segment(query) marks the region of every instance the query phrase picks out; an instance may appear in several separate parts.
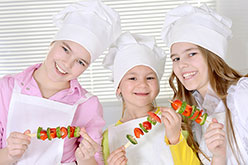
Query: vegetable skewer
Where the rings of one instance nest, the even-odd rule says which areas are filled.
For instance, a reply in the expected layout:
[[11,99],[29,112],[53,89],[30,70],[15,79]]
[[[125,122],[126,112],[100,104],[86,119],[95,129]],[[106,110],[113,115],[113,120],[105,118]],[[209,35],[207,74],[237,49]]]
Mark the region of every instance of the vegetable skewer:
[[33,137],[37,137],[37,139],[46,140],[46,139],[51,140],[55,138],[60,138],[64,139],[66,137],[71,138],[75,137],[79,137],[80,136],[79,131],[80,133],[80,127],[69,126],[66,128],[67,127],[63,127],[49,128],[49,127],[45,130],[44,131],[42,127],[38,127],[37,132],[38,133],[27,134],[28,136]]
[[[207,113],[203,113],[203,110],[199,110],[196,106],[193,105],[193,106],[188,105],[186,102],[182,102],[179,100],[172,101],[170,99],[169,102],[170,102],[172,107],[176,112],[181,114],[196,122],[201,125],[205,124],[205,122],[211,123],[207,119]],[[161,119],[157,116],[157,114],[161,114],[159,107],[155,113],[152,112],[148,112],[149,116],[148,115],[147,121],[144,122],[139,124],[140,128],[135,127],[134,132],[136,138],[139,138],[144,135],[144,131],[146,133],[148,133],[148,130],[151,130],[153,124],[154,126],[157,122],[161,123]],[[129,139],[128,143],[125,144],[124,147],[127,148],[132,144],[136,145],[137,144],[137,140],[131,135],[128,134],[127,137],[128,141]]]
[[161,123],[161,119],[160,118],[157,114],[160,114],[161,113],[159,107],[158,108],[155,113],[152,112],[148,112],[149,117],[148,115],[147,119],[148,120],[141,123],[139,123],[139,129],[138,127],[134,128],[134,133],[135,137],[129,134],[127,135],[126,136],[128,140],[128,142],[123,146],[126,148],[128,148],[131,144],[135,145],[139,143],[137,142],[136,138],[139,138],[144,135],[144,131],[145,133],[149,133],[147,132],[152,129],[152,125],[156,125],[157,122]]
[[211,123],[207,119],[208,114],[207,113],[203,113],[203,110],[199,110],[196,106],[193,105],[193,106],[188,105],[186,102],[182,102],[179,100],[175,100],[173,101],[169,100],[169,103],[170,101],[172,107],[176,112],[181,114],[186,117],[187,117],[191,120],[192,120],[201,125],[205,124],[205,122]]

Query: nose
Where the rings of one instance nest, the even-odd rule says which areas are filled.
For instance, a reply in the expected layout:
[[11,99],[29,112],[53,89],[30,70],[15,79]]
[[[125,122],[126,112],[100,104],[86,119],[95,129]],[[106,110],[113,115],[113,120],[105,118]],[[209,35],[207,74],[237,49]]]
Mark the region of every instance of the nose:
[[189,66],[189,65],[188,61],[184,60],[185,59],[180,59],[179,64],[180,69],[181,68],[185,68]]
[[139,81],[139,85],[138,83],[139,87],[147,87],[148,86],[147,81],[147,79],[145,78],[140,80]]
[[75,61],[73,57],[69,57],[71,58],[64,59],[64,66],[67,68],[72,68],[74,64],[74,60]]

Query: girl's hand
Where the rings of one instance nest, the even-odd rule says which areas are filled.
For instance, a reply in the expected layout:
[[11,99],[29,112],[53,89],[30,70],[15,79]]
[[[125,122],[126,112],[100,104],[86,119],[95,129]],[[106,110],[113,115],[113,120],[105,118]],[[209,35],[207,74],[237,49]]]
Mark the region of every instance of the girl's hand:
[[167,107],[162,107],[160,108],[162,115],[162,119],[161,117],[163,124],[164,122],[165,128],[165,133],[171,145],[172,144],[177,144],[179,141],[181,130],[181,121],[182,119],[180,115],[175,112],[176,111],[171,108]]
[[226,158],[226,142],[225,135],[226,137],[224,130],[223,131],[224,125],[220,123],[214,118],[213,120],[212,118],[212,123],[210,124],[209,125],[204,136],[205,141],[208,148],[211,153],[212,151],[213,156],[213,160],[222,159],[224,162]]
[[16,161],[20,159],[23,155],[27,149],[31,141],[31,137],[30,137],[26,134],[30,134],[31,132],[30,130],[26,130],[24,133],[16,132],[12,132],[7,139],[7,149],[8,155],[11,160]]
[[127,163],[127,159],[125,153],[126,155],[125,148],[126,147],[122,146],[121,147],[112,152],[109,156],[107,160],[108,164],[109,165],[126,165]]
[[92,159],[90,158],[94,158],[94,156],[96,153],[97,152],[101,150],[101,149],[100,145],[93,140],[87,133],[85,129],[86,128],[81,128],[80,133],[80,134],[83,138],[83,139],[79,145],[79,146],[76,150],[75,155],[77,159],[78,160],[82,161]]

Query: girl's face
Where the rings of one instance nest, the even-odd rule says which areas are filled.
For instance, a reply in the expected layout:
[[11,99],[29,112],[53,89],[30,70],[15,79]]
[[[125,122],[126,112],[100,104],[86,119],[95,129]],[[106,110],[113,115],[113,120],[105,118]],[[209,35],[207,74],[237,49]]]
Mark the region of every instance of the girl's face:
[[71,80],[76,78],[87,69],[90,63],[91,57],[88,51],[83,47],[79,44],[72,41],[64,40],[60,41],[55,41],[52,45],[47,57],[44,63],[49,79],[55,82],[67,82]]
[[196,45],[190,43],[186,43],[182,42],[180,43],[176,43],[172,45],[171,50],[171,58],[173,62],[173,70],[175,74],[177,77],[187,90],[191,91],[192,90],[198,90],[202,96],[205,96],[207,89],[209,80],[208,73],[208,67],[207,63],[199,49]]
[[159,92],[159,86],[157,77],[155,72],[149,67],[141,65],[134,67],[127,72],[122,79],[117,90],[117,94],[119,95],[121,93],[126,105],[129,106],[137,106],[139,107],[148,105],[152,104]]

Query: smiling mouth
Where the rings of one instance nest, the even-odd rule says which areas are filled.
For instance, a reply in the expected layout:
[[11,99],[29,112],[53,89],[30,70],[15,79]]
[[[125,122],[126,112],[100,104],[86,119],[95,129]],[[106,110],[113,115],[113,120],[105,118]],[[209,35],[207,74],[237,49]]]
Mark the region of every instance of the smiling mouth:
[[135,95],[142,96],[146,96],[150,93],[134,93]]
[[57,63],[55,65],[57,70],[62,74],[67,74],[67,72],[66,72],[62,69],[61,69]]
[[189,79],[193,77],[197,72],[189,72],[191,73],[186,73],[182,75],[184,79]]

